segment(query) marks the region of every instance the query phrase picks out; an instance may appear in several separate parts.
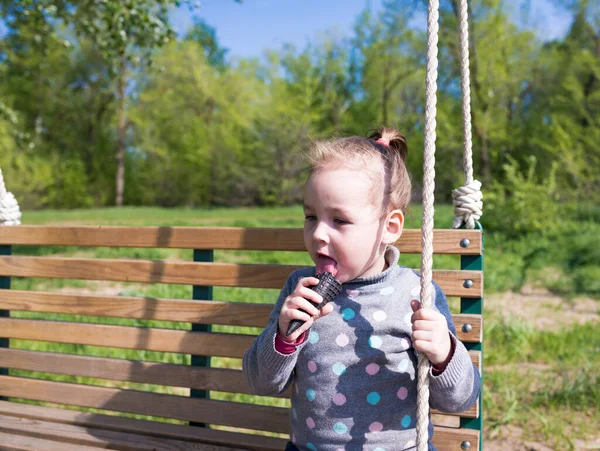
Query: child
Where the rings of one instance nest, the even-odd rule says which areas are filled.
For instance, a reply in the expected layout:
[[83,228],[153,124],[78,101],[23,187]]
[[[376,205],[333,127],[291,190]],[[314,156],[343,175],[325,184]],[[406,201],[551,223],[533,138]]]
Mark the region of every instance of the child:
[[[480,379],[465,347],[458,341],[445,296],[439,287],[434,283],[435,309],[420,309],[420,278],[413,270],[398,266],[399,252],[393,245],[400,237],[411,196],[411,184],[405,165],[407,150],[405,138],[395,129],[381,128],[368,138],[351,137],[316,143],[307,154],[310,170],[304,193],[304,242],[316,267],[294,271],[289,277],[269,318],[269,323],[244,356],[243,369],[251,389],[259,395],[274,395],[283,391],[292,383],[291,440],[285,450],[318,451],[356,450],[383,451],[412,449],[416,446],[417,351],[425,353],[432,363],[430,378],[430,407],[449,412],[459,412],[472,406],[479,394]],[[308,300],[319,304],[323,298],[309,288],[319,283],[314,274],[331,271],[342,284],[343,292],[319,311]],[[294,319],[305,321],[302,327],[286,337],[289,322]]]

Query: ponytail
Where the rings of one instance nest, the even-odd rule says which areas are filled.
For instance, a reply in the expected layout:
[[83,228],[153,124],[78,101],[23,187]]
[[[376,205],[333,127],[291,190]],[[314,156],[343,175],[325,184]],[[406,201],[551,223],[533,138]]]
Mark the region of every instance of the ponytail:
[[385,147],[395,151],[403,162],[406,162],[408,150],[406,139],[404,135],[398,130],[391,128],[381,127],[369,135],[368,138],[374,141],[376,145]]

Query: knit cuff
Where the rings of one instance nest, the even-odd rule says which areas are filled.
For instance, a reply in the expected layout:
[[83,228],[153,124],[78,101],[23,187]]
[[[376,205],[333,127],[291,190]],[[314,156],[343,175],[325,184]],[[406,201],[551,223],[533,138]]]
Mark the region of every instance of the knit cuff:
[[267,329],[265,329],[264,338],[258,350],[259,360],[265,364],[275,374],[281,371],[285,371],[290,365],[293,369],[296,359],[296,353],[288,354],[284,354],[276,350],[275,341],[277,337],[278,326],[276,321]]
[[303,343],[306,339],[307,333],[303,332],[295,341],[291,342],[287,342],[282,339],[278,333],[276,333],[275,344],[275,348],[279,353],[284,354],[290,354],[294,353],[299,345]]
[[453,388],[462,381],[472,365],[469,353],[462,343],[450,332],[451,339],[455,348],[454,353],[450,361],[442,373],[436,374],[433,373],[433,369],[430,369],[430,385],[432,390],[436,388],[446,389]]

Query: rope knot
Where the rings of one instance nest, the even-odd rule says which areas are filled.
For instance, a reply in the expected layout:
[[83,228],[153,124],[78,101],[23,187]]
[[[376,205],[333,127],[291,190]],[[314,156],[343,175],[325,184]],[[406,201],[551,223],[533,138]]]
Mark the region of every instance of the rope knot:
[[453,190],[452,195],[455,216],[452,227],[458,228],[465,224],[466,228],[471,229],[475,228],[475,222],[481,217],[483,205],[482,201],[483,195],[481,191],[482,184],[477,180],[473,180],[472,182],[457,189]]
[[4,183],[1,170],[0,173],[0,226],[20,225],[21,212],[17,201],[15,197],[11,192],[7,192]]

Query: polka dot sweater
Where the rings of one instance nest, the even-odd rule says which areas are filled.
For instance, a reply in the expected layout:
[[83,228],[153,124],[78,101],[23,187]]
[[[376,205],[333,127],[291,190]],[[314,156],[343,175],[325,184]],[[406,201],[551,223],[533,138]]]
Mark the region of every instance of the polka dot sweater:
[[[342,293],[333,300],[334,311],[314,323],[306,340],[291,354],[280,354],[275,347],[278,315],[284,300],[293,290],[299,279],[314,274],[314,267],[295,271],[289,277],[272,312],[267,326],[243,357],[243,369],[249,385],[257,394],[270,395],[280,393],[293,383],[290,439],[300,450],[323,451],[384,451],[414,449],[416,440],[417,358],[411,342],[411,299],[419,299],[420,277],[410,269],[398,266],[399,250],[390,246],[385,254],[389,268],[378,275],[356,279],[344,284]],[[446,316],[456,350],[445,370],[438,376],[430,375],[430,406],[449,413],[468,409],[479,395],[480,379],[463,344],[454,337],[455,330],[443,292],[435,285],[435,308]]]

